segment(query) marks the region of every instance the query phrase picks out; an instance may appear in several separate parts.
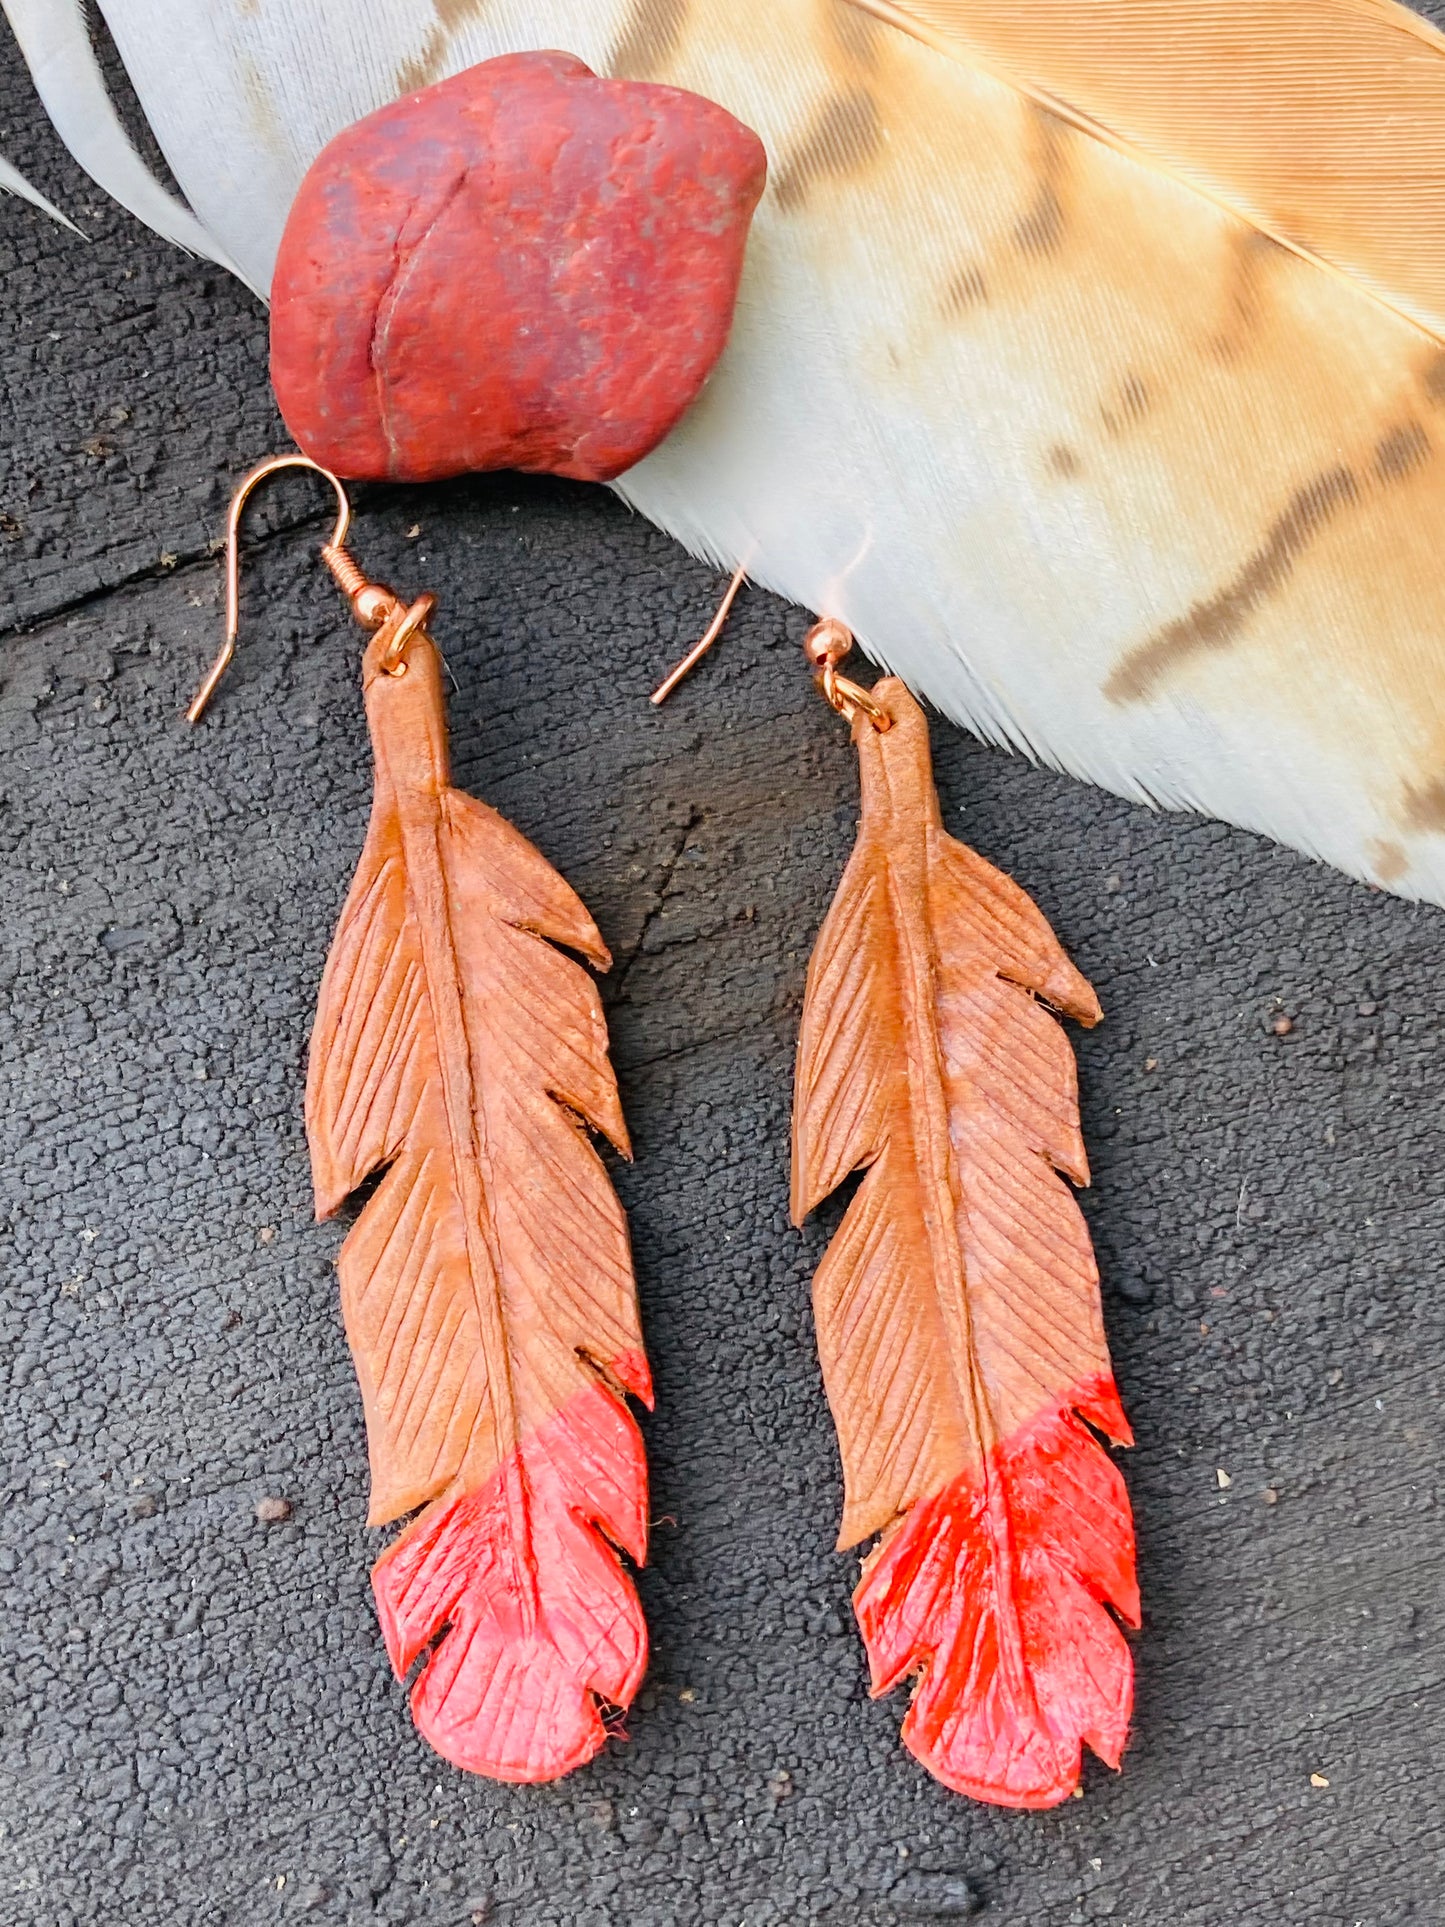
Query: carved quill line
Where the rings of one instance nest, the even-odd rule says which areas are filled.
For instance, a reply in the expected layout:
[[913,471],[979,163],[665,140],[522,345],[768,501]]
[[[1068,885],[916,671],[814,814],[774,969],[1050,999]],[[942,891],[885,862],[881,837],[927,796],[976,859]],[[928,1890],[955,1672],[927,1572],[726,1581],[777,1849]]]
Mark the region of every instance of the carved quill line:
[[[910,1042],[898,1074],[905,1085],[935,1288],[953,1363],[952,1376],[982,1468],[993,1557],[990,1581],[1000,1625],[999,1658],[1014,1691],[1035,1698],[1022,1662],[1023,1638],[1015,1597],[1013,1537],[1007,1499],[996,1461],[997,1425],[979,1365],[957,1214],[969,1209],[953,1152],[936,1009],[937,955],[929,909],[930,833],[937,806],[926,746],[916,752],[900,731],[880,734],[861,716],[855,725],[863,784],[865,833],[880,834],[905,1028]],[[875,813],[887,819],[873,826],[868,819]],[[896,772],[889,766],[894,758],[904,765]]]
[[[428,715],[428,743],[433,765],[425,785],[398,781],[396,771],[408,767],[403,744],[392,744],[386,676],[378,676],[368,693],[367,710],[377,764],[391,790],[402,834],[409,910],[418,926],[429,1007],[435,1032],[455,1180],[461,1201],[470,1282],[486,1364],[486,1393],[494,1438],[495,1462],[505,1478],[505,1501],[510,1527],[506,1545],[513,1589],[530,1633],[538,1610],[529,1549],[531,1533],[524,1483],[514,1448],[520,1441],[502,1290],[502,1256],[487,1195],[496,1175],[486,1147],[485,1124],[474,1086],[472,1052],[465,1019],[442,842],[445,833],[441,800],[449,775],[442,717]],[[415,636],[411,653],[435,648],[428,636]]]

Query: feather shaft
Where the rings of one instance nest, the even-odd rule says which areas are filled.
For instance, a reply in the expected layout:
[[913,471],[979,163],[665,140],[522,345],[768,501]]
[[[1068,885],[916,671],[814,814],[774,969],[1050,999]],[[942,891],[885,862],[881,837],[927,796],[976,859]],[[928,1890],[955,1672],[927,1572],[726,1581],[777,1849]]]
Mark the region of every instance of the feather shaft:
[[[521,1600],[524,1631],[534,1630],[537,1600],[526,1495],[514,1458],[519,1436],[511,1357],[500,1288],[503,1261],[487,1196],[500,1182],[479,1127],[479,1107],[473,1081],[472,1053],[464,1018],[454,914],[442,853],[442,796],[449,783],[444,725],[435,709],[403,708],[385,700],[385,690],[369,707],[377,768],[395,800],[407,878],[420,940],[426,998],[435,1024],[441,1084],[466,1240],[468,1266],[484,1358],[495,1463],[505,1468],[503,1553],[509,1568],[505,1581]],[[420,782],[409,777],[412,768],[421,771]]]

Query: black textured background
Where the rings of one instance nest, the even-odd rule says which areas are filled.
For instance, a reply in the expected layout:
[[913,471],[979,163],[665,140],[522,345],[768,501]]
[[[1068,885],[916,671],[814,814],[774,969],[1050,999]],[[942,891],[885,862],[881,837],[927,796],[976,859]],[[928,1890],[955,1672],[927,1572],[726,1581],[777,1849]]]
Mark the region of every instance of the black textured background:
[[[643,1591],[655,1657],[623,1742],[559,1787],[504,1789],[461,1777],[417,1742],[385,1661],[367,1590],[363,1430],[330,1269],[342,1228],[312,1225],[299,1093],[313,991],[365,822],[369,773],[356,681],[359,641],[311,556],[325,521],[304,487],[271,498],[248,571],[242,654],[210,723],[191,734],[177,715],[217,637],[219,570],[210,550],[234,478],[282,441],[266,390],[264,316],[238,286],[136,231],[59,153],[0,40],[0,146],[87,225],[87,246],[13,202],[0,203],[0,1090],[4,1510],[0,1517],[0,1923],[501,1922],[502,1927],[988,1920],[1030,1927],[1368,1927],[1445,1920],[1445,1559],[1442,1555],[1441,912],[1401,904],[1220,825],[1151,815],[934,729],[946,822],[1032,890],[1101,994],[1109,1021],[1078,1041],[1110,1340],[1139,1445],[1128,1459],[1146,1602],[1135,1735],[1122,1777],[1090,1766],[1085,1798],[1045,1817],[990,1812],[942,1791],[898,1747],[902,1697],[870,1704],[847,1602],[857,1560],[832,1553],[839,1470],[811,1344],[807,1284],[827,1227],[793,1233],[785,1212],[791,1050],[808,947],[851,841],[857,780],[845,733],[809,689],[798,612],[749,594],[713,662],[660,714],[645,693],[710,612],[720,584],[602,492],[508,478],[364,498],[355,545],[374,574],[439,593],[459,779],[513,818],[584,894],[619,959],[607,992],[637,1164],[621,1169],[659,1398],[647,1433],[657,1527]],[[262,1496],[292,1501],[288,1524],[257,1523]]]

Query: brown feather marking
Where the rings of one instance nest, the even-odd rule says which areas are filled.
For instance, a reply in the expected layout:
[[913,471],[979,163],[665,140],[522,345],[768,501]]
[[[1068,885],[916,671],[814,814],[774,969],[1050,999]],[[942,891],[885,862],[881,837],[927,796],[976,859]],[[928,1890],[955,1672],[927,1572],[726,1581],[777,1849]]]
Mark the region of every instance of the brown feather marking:
[[604,72],[614,77],[638,80],[652,79],[664,69],[679,45],[687,21],[690,0],[634,0],[618,37],[604,64]]
[[[1374,485],[1394,488],[1430,464],[1436,450],[1426,429],[1416,417],[1408,415],[1377,438],[1367,461],[1331,466],[1295,493],[1282,513],[1270,525],[1262,542],[1225,587],[1167,624],[1125,656],[1103,686],[1108,699],[1119,704],[1146,698],[1168,672],[1198,654],[1228,647],[1238,640],[1256,610],[1289,583],[1303,554],[1342,511],[1360,505]],[[1419,379],[1427,394],[1445,404],[1445,355],[1431,358]]]
[[1041,106],[1030,105],[1035,189],[1031,204],[1015,225],[1012,238],[1017,251],[1040,259],[1055,254],[1062,244],[1066,223],[1062,192],[1067,170],[1065,145],[1069,130],[1057,116]]
[[262,145],[268,153],[279,156],[287,151],[289,132],[268,82],[252,60],[244,57],[241,63],[241,87],[250,120]]
[[418,54],[405,61],[396,72],[396,87],[399,94],[404,95],[423,89],[439,78],[454,34],[464,25],[480,17],[490,0],[432,0],[435,18]]
[[1379,480],[1387,483],[1399,480],[1428,461],[1432,451],[1431,440],[1419,420],[1410,419],[1389,430],[1377,444],[1374,456],[1374,471]]
[[1225,286],[1225,313],[1221,326],[1208,339],[1208,351],[1213,358],[1228,363],[1239,359],[1258,330],[1265,311],[1263,287],[1267,271],[1275,262],[1291,260],[1289,252],[1269,236],[1241,223],[1231,234],[1229,263]]
[[858,86],[835,92],[825,100],[795,148],[782,160],[773,189],[778,207],[793,212],[804,204],[813,185],[824,179],[848,174],[860,169],[874,156],[881,140],[878,108],[870,88]]
[[1388,886],[1398,880],[1409,867],[1409,860],[1403,847],[1393,839],[1377,838],[1370,845],[1370,854],[1376,878],[1380,883]]
[[1131,372],[1120,381],[1110,402],[1100,408],[1100,418],[1106,432],[1112,436],[1119,436],[1130,426],[1142,421],[1148,413],[1152,404],[1152,397],[1148,384],[1138,375]]
[[[1407,786],[1405,794],[1404,821],[1410,828],[1429,833],[1445,830],[1445,777],[1437,777],[1424,784]],[[1393,879],[1382,874],[1381,880],[1387,882]]]
[[1198,654],[1227,647],[1239,637],[1252,613],[1289,581],[1302,554],[1337,513],[1360,500],[1361,484],[1350,467],[1336,466],[1324,471],[1295,493],[1285,510],[1274,521],[1261,544],[1224,588],[1163,627],[1126,656],[1106,681],[1103,692],[1115,704],[1147,697],[1169,671]]
[[947,318],[956,319],[971,310],[988,305],[989,296],[988,283],[980,268],[970,263],[961,267],[953,274],[945,290],[942,302],[942,311]]

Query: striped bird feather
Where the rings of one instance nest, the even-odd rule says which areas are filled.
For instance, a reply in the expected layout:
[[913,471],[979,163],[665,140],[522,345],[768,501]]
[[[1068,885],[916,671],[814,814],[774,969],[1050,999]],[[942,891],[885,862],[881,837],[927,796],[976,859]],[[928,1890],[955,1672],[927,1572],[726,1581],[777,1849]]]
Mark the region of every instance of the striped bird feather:
[[344,36],[325,0],[101,0],[104,16],[197,225],[138,183],[135,156],[102,115],[74,0],[4,0],[58,127],[103,185],[171,237],[224,258],[264,289],[287,208],[307,164],[330,135],[387,99],[505,50],[564,46],[604,72],[677,82],[715,98],[761,132],[772,162],[730,346],[704,398],[667,442],[617,484],[624,497],[696,551],[848,623],[875,657],[976,732],[1136,799],[1200,810],[1269,834],[1393,890],[1445,902],[1445,576],[1445,39],[1390,0],[919,0],[353,0]]

